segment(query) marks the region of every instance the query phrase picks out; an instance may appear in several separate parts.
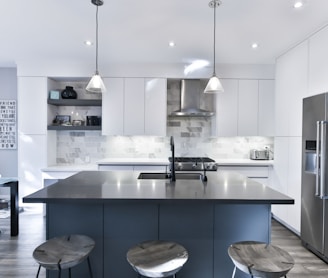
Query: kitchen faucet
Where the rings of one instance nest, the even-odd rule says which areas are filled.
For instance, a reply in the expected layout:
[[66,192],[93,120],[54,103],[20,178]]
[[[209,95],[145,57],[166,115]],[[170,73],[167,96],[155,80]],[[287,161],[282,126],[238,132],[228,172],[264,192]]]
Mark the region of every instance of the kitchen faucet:
[[202,160],[203,168],[203,175],[202,180],[206,182],[207,180],[206,171],[206,167],[204,161],[205,160]]
[[176,181],[175,170],[175,155],[174,140],[172,135],[170,138],[171,154],[172,161],[171,159],[171,165],[170,169],[171,173],[170,180],[172,181]]

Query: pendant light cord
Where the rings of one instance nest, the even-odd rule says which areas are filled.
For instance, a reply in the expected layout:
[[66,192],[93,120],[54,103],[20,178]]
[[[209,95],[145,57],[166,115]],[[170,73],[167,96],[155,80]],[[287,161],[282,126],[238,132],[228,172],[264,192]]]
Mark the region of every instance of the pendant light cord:
[[96,74],[99,74],[98,69],[98,4],[96,7]]
[[213,76],[217,75],[216,74],[216,69],[215,71],[216,65],[216,37],[216,10],[217,4],[216,0],[213,0],[214,17],[214,50],[213,54],[214,52],[213,68]]

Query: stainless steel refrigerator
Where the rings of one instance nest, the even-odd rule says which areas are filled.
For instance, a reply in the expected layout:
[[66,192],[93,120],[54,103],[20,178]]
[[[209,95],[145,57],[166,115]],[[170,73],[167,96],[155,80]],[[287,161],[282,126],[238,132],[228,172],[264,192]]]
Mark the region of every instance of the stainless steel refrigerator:
[[303,118],[302,141],[302,187],[301,210],[301,238],[303,245],[328,263],[328,137],[328,92],[303,99]]

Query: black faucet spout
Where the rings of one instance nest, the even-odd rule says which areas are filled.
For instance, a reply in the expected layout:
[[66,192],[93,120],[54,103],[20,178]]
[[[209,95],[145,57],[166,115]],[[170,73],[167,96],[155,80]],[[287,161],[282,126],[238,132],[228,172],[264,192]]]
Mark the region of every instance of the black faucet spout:
[[171,175],[170,180],[172,181],[176,181],[175,170],[175,152],[174,139],[172,135],[170,138],[171,154],[171,165],[170,169],[171,171]]

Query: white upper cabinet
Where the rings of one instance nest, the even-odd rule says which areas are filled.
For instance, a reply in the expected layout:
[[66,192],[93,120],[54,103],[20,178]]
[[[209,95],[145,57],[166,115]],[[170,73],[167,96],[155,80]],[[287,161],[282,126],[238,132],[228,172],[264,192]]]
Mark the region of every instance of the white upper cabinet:
[[222,85],[225,92],[216,94],[216,107],[215,124],[213,124],[214,129],[213,134],[217,136],[225,136],[223,137],[237,136],[238,130],[237,124],[238,118],[238,105],[237,107],[238,99],[238,80],[232,80],[225,79],[227,80],[221,80]]
[[124,102],[124,135],[144,135],[145,133],[145,89],[145,82],[143,78],[125,78]]
[[18,77],[18,103],[17,101],[18,112],[17,113],[19,118],[18,125],[18,132],[26,134],[46,134],[47,130],[47,93],[48,89],[47,84],[47,77]]
[[123,133],[124,101],[124,78],[103,78],[107,91],[108,92],[103,93],[102,98],[102,135],[122,135]]
[[145,79],[145,135],[151,135],[166,136],[167,104],[167,83],[166,79],[151,78],[153,79]]
[[251,136],[258,135],[258,107],[259,103],[258,98],[259,97],[258,90],[258,80],[240,80],[239,83],[238,106],[238,136]]
[[328,26],[310,38],[309,43],[310,43],[309,48],[309,93],[312,95],[320,94],[321,93],[328,92],[328,62],[327,64],[328,58]]
[[275,116],[275,132],[276,136],[302,136],[302,99],[307,96],[308,80],[308,44],[306,40],[305,42],[299,45],[281,57],[277,61],[276,71]]
[[213,136],[220,136],[229,137],[236,136],[274,136],[274,97],[275,93],[274,88],[275,80],[249,80],[227,79],[223,79],[221,80],[224,92],[216,95],[216,114],[213,123]]
[[102,127],[103,135],[141,135],[166,136],[166,111],[167,107],[166,100],[166,79],[161,79],[153,78],[149,79],[141,78],[105,78],[104,80],[107,92],[103,94],[102,119]]
[[259,80],[259,96],[258,129],[258,136],[274,136],[274,130],[275,126],[274,122],[275,102],[275,84],[274,80]]

